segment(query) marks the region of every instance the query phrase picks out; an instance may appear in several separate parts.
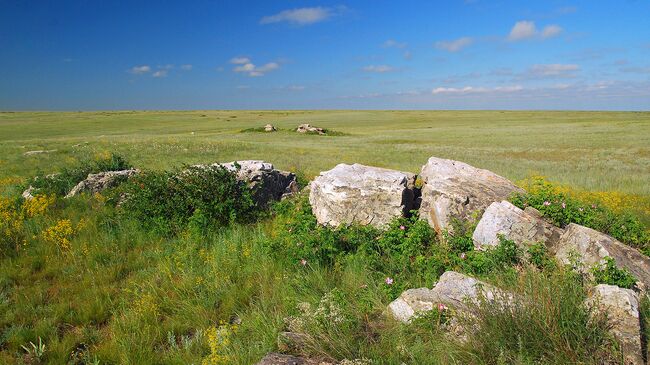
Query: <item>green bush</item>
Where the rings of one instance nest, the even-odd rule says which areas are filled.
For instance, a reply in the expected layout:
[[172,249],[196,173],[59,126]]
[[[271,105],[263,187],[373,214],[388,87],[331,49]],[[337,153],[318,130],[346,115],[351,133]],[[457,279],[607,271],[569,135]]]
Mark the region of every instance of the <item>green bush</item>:
[[594,276],[594,280],[599,284],[604,284],[615,285],[620,287],[629,289],[633,288],[637,280],[630,272],[625,269],[618,268],[615,261],[610,257],[605,257],[605,262],[601,264],[598,264],[591,268],[591,271]]
[[42,194],[64,196],[76,185],[90,174],[106,171],[116,171],[128,169],[132,167],[122,156],[112,153],[107,156],[103,156],[93,159],[84,159],[74,166],[65,168],[58,173],[52,174],[38,174],[29,185],[35,188],[37,193]]
[[608,234],[622,242],[645,251],[650,250],[650,234],[647,228],[638,217],[629,212],[615,212],[601,204],[595,202],[585,201],[577,198],[566,190],[559,187],[541,178],[534,178],[528,187],[528,192],[514,194],[509,201],[523,210],[526,206],[532,206],[541,212],[543,216],[549,219],[556,225],[563,227],[571,223],[579,224]]
[[238,181],[234,173],[220,166],[209,166],[205,167],[189,166],[180,171],[144,172],[130,179],[121,192],[126,198],[120,208],[123,213],[137,220],[148,228],[167,234],[177,233],[190,225],[190,229],[202,231],[210,227],[226,226],[234,222],[241,223],[251,222],[259,216],[260,211],[252,199],[251,194],[246,185]]

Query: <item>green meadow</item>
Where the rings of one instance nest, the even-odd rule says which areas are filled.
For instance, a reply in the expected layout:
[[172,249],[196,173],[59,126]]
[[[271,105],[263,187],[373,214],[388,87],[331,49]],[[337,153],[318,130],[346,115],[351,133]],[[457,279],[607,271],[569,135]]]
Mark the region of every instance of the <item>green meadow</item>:
[[[333,231],[316,225],[304,194],[272,206],[271,211],[242,222],[212,225],[199,214],[192,214],[185,228],[171,232],[152,229],[114,203],[119,190],[67,199],[57,196],[25,204],[19,194],[35,175],[47,175],[116,153],[136,167],[155,172],[195,164],[259,158],[309,179],[339,163],[357,163],[417,172],[430,155],[458,160],[493,171],[516,182],[540,174],[560,188],[576,192],[576,205],[583,196],[601,197],[610,217],[632,213],[638,232],[648,232],[650,212],[650,112],[444,111],[124,111],[116,112],[0,112],[0,212],[2,218],[0,250],[0,364],[256,364],[266,353],[284,348],[277,335],[284,331],[304,332],[308,337],[304,348],[288,351],[325,362],[348,364],[622,364],[620,345],[608,334],[606,321],[582,306],[588,284],[567,269],[558,266],[539,246],[535,252],[519,252],[505,241],[493,252],[474,252],[469,228],[442,240],[418,219],[397,219],[387,232],[353,226]],[[534,299],[521,303],[517,311],[483,305],[476,309],[479,332],[460,342],[447,334],[448,312],[437,312],[405,326],[384,316],[385,307],[405,289],[432,285],[444,270],[461,271]],[[291,130],[303,122],[331,130],[333,135],[302,135]],[[253,131],[269,122],[280,130],[271,134]],[[648,236],[636,235],[646,240],[637,245],[648,252]],[[641,302],[647,319],[650,309],[647,298]],[[24,155],[37,149],[50,152]]]

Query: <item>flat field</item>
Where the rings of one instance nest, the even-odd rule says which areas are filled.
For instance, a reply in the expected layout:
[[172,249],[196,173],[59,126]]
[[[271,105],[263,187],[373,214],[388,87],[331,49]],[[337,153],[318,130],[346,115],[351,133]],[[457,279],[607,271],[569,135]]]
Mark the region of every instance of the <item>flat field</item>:
[[[302,170],[309,178],[340,163],[358,163],[417,172],[430,156],[460,160],[516,180],[535,174],[543,175],[552,181],[591,191],[612,191],[650,197],[650,112],[454,111],[240,111],[124,112],[36,112],[0,113],[0,178],[32,176],[35,170],[53,170],[90,151],[110,150],[125,156],[137,166],[152,169],[168,168],[186,163],[199,163],[247,159],[264,159],[283,169]],[[336,136],[302,135],[289,131],[301,123],[307,123],[344,133]],[[246,129],[260,127],[269,122],[281,130],[275,133],[241,132]],[[58,150],[53,153],[29,156],[22,155],[29,150]]]

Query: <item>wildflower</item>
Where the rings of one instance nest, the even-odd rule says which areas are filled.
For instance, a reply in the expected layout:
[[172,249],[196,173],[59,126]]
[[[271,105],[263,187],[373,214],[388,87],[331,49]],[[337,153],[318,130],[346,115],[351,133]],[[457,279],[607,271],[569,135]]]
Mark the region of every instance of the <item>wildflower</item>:
[[466,254],[465,253],[461,253],[460,256],[460,258],[464,260],[466,258]]
[[405,230],[405,226],[404,225],[400,225],[399,229],[400,227],[400,230]]
[[385,282],[388,285],[392,285],[394,281],[392,278],[388,277],[386,277]]
[[441,303],[439,303],[438,306],[438,310],[442,312],[443,311],[447,310],[447,306],[445,304]]
[[564,210],[566,207],[565,201],[564,203],[563,201],[561,205]]
[[544,201],[543,204],[545,206],[549,206],[552,204],[548,201]]
[[363,284],[358,288],[365,289],[369,286],[367,284]]
[[579,209],[580,212],[583,212],[584,209],[581,207]]
[[302,260],[301,258],[300,263],[302,266],[306,266],[307,264],[307,260],[303,259]]

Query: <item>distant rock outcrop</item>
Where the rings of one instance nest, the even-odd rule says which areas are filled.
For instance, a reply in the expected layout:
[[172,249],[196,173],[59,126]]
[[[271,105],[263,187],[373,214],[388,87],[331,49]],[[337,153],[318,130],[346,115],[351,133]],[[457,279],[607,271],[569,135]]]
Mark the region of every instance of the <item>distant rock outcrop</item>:
[[532,208],[525,210],[519,208],[507,201],[493,202],[485,211],[476,228],[473,234],[473,241],[477,249],[498,245],[500,241],[498,236],[502,235],[505,238],[513,241],[521,246],[540,242],[545,244],[550,247],[553,247],[563,232],[560,228],[554,226],[543,219],[539,213]]
[[490,171],[473,167],[462,162],[457,161],[431,157],[423,167],[419,176],[424,184],[422,188],[422,200],[420,210],[420,217],[427,220],[434,229],[439,232],[449,229],[452,217],[462,220],[468,220],[475,211],[481,214],[492,202],[505,200],[515,192],[523,191],[510,181]]
[[335,227],[354,223],[379,227],[385,227],[392,220],[403,215],[413,208],[415,196],[415,175],[411,173],[356,164],[351,165],[339,164],[332,169],[321,173],[311,184],[309,200],[314,214],[320,224]]
[[309,124],[301,124],[297,127],[296,132],[301,133],[316,133],[321,135],[326,134],[326,133],[325,129],[318,127],[312,126]]
[[267,132],[275,132],[277,129],[271,124],[266,124],[264,127],[264,131]]

